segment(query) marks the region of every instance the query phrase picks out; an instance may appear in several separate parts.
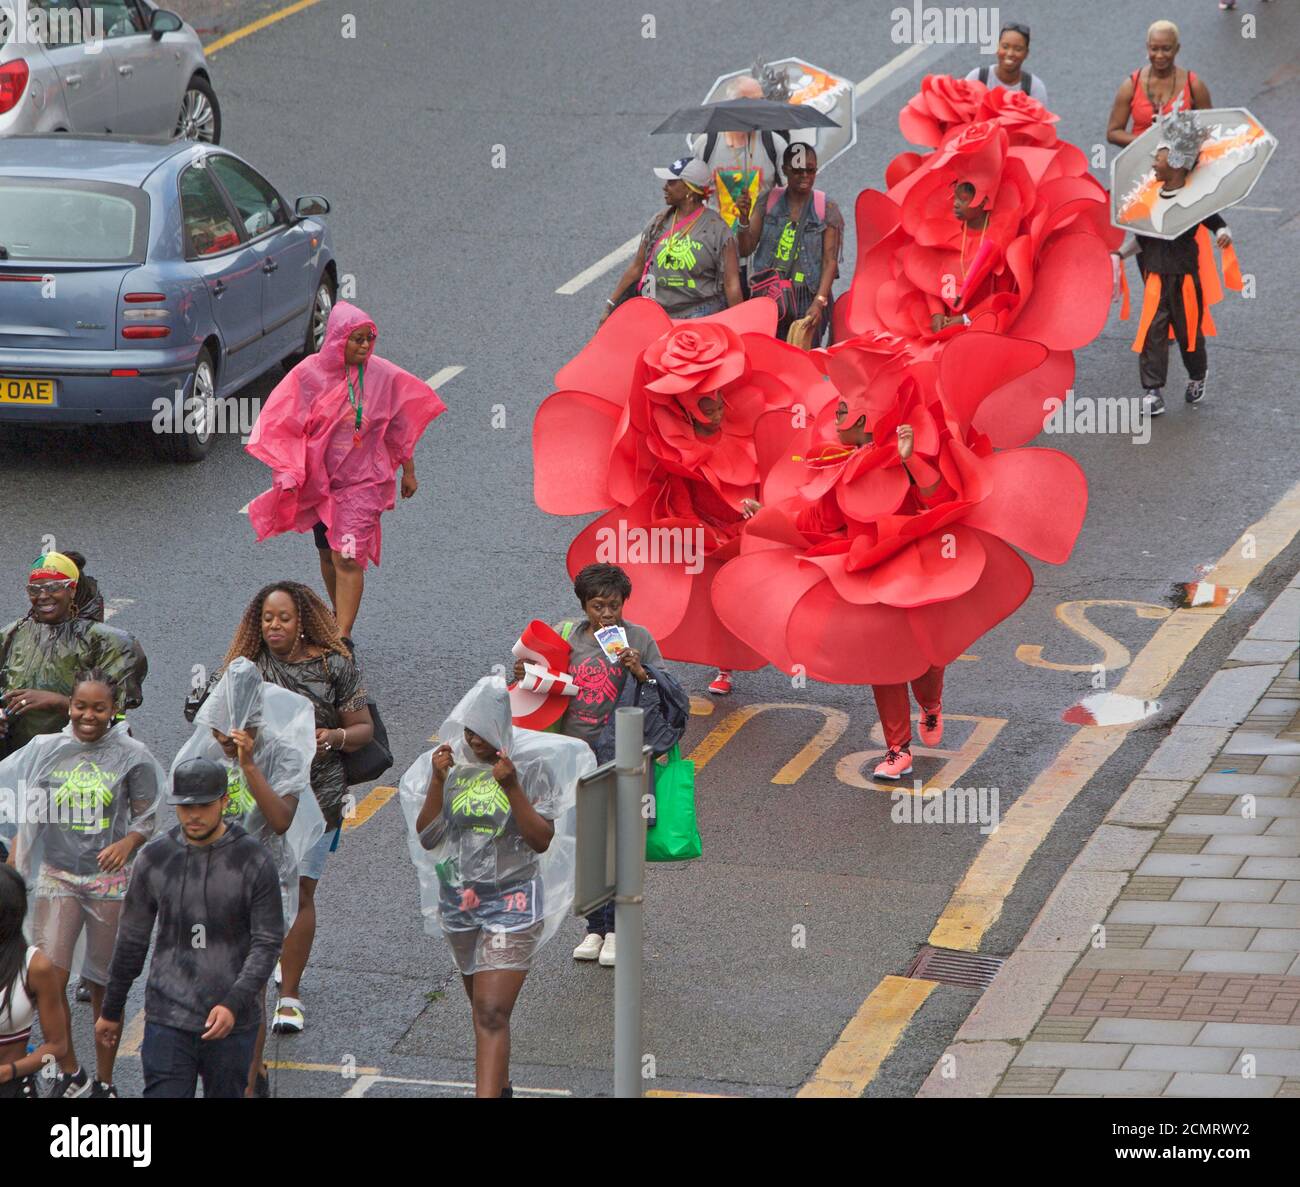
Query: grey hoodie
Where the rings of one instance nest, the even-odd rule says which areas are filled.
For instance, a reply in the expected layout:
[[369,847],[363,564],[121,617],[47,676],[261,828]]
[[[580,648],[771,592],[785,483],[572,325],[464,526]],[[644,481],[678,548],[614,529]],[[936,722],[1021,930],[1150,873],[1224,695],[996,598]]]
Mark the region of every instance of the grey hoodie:
[[145,1008],[148,1021],[186,1031],[204,1031],[211,1008],[223,1004],[235,1014],[235,1031],[258,1027],[261,1016],[260,995],[279,954],[285,930],[276,867],[264,847],[237,824],[228,824],[222,838],[207,846],[190,845],[179,825],[145,845],[137,855],[120,922],[101,1014],[111,1021],[120,1021],[130,987],[143,968],[156,919],[159,931],[147,983]]

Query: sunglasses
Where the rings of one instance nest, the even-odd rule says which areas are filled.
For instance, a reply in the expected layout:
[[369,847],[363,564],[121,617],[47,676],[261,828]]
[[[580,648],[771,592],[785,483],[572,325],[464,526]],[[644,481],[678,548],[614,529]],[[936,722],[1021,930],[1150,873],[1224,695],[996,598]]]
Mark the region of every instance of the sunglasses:
[[352,334],[348,340],[357,345],[362,345],[372,343],[377,340],[377,334],[372,332]]
[[29,583],[26,588],[29,597],[36,597],[48,592],[58,592],[72,588],[76,583],[70,579],[63,580],[51,580],[38,583]]

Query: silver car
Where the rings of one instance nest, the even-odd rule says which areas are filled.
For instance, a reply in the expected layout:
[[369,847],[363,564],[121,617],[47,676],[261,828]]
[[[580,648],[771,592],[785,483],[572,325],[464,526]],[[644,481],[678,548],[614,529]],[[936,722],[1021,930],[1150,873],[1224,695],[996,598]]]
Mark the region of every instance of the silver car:
[[198,34],[177,15],[146,0],[0,0],[0,137],[20,133],[114,133],[145,137],[181,137],[219,144],[222,117]]

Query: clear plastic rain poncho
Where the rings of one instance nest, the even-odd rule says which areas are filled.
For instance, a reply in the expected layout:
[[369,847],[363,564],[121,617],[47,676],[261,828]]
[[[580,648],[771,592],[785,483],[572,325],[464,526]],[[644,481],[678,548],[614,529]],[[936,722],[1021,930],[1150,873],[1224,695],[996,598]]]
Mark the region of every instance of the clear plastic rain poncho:
[[131,865],[115,871],[101,869],[99,854],[134,831],[148,840],[154,835],[166,775],[143,743],[129,735],[124,721],[109,729],[97,742],[86,743],[74,736],[71,724],[58,733],[38,736],[0,763],[0,817],[18,823],[13,862],[28,883],[32,897],[32,940],[57,967],[105,985]]
[[[229,799],[224,820],[238,823],[268,849],[279,875],[286,933],[297,914],[300,862],[325,833],[325,821],[310,784],[310,767],[316,750],[314,709],[307,698],[264,681],[255,664],[241,656],[230,663],[195,716],[195,733],[176,756],[171,769],[196,756],[210,759],[227,769]],[[258,807],[237,760],[228,757],[212,734],[214,728],[229,737],[234,730],[256,730],[253,759],[273,791],[281,797],[296,796],[298,804],[287,832],[276,835]]]
[[[441,727],[438,738],[453,748],[453,765],[445,777],[442,813],[419,835],[415,823],[424,805],[433,769],[433,749],[420,756],[401,778],[400,799],[408,826],[408,846],[420,880],[422,913],[427,933],[445,935],[462,975],[486,969],[526,969],[571,908],[574,890],[576,782],[596,767],[595,756],[584,742],[556,734],[514,728],[506,685],[500,677],[484,677],[462,699]],[[479,761],[464,738],[467,727],[512,760],[525,795],[538,814],[554,822],[554,835],[545,853],[538,853],[525,843],[505,793],[493,775],[493,764]]]

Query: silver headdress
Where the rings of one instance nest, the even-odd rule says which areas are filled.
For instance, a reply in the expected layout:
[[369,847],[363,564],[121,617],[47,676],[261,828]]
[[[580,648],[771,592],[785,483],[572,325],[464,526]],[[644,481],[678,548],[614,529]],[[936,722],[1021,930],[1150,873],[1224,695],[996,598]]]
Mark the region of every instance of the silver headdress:
[[1212,131],[1200,124],[1194,111],[1184,111],[1169,115],[1160,121],[1160,138],[1156,149],[1167,149],[1169,165],[1174,168],[1190,170],[1195,166],[1201,147]]

